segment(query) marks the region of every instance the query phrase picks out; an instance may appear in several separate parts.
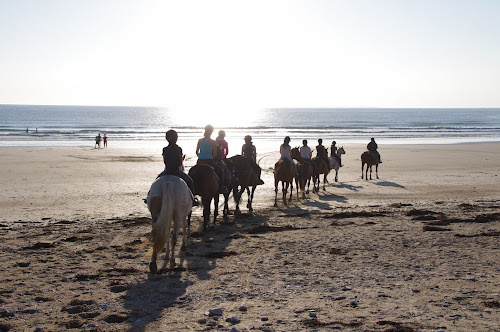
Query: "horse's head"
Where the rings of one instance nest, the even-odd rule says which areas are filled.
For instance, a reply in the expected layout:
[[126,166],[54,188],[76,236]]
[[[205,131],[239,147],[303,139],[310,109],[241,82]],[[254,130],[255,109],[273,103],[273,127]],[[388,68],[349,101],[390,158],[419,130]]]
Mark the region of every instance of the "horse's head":
[[293,159],[297,159],[297,160],[301,158],[301,153],[300,155],[299,148],[297,147],[293,147],[295,148],[291,149],[290,153],[290,157]]
[[344,154],[346,153],[343,147],[343,146],[339,148],[338,147],[337,154],[340,155]]

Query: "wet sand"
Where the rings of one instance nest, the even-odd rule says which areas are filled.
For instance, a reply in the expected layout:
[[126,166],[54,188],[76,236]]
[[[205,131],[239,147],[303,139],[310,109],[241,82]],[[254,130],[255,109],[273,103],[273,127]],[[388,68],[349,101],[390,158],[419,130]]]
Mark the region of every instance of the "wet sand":
[[[193,232],[187,252],[177,255],[178,269],[158,275],[147,274],[151,246],[146,241],[151,227],[148,212],[142,200],[162,166],[161,155],[138,149],[46,148],[0,148],[0,225],[1,253],[0,330],[32,331],[38,328],[49,332],[73,327],[85,331],[232,330],[244,331],[254,329],[274,331],[307,330],[385,331],[498,330],[500,326],[500,269],[498,265],[500,220],[500,143],[481,144],[404,146],[395,145],[379,147],[384,163],[379,166],[379,179],[361,180],[360,154],[365,150],[362,145],[347,145],[337,184],[331,173],[326,188],[302,201],[295,197],[287,208],[279,199],[279,208],[274,208],[273,166],[279,155],[273,151],[258,154],[265,184],[256,190],[253,215],[249,215],[242,203],[243,217],[233,218],[204,235],[199,232],[201,208],[194,209]],[[222,316],[207,315],[210,309],[222,309]],[[195,159],[187,157],[186,166],[191,166]]]

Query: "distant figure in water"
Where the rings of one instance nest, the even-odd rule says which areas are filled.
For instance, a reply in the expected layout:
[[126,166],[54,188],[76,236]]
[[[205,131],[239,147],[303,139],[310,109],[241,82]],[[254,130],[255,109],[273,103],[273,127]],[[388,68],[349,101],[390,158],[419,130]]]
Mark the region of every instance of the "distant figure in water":
[[107,137],[105,133],[103,139],[103,145],[105,149],[107,146]]
[[367,150],[369,151],[378,159],[379,163],[382,163],[380,155],[378,151],[377,152],[378,147],[377,143],[376,143],[374,138],[371,138],[371,140],[368,144],[367,146]]
[[100,136],[96,136],[95,139],[95,148],[99,148],[100,146]]
[[36,127],[35,133],[38,133],[38,131]]
[[26,133],[29,133],[29,128],[26,128]]

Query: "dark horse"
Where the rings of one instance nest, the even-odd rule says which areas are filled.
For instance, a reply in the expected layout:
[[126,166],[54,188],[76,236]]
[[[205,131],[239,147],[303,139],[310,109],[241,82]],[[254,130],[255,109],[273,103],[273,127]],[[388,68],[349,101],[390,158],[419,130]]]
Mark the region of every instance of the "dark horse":
[[213,226],[215,226],[215,222],[218,215],[219,191],[219,180],[212,166],[202,164],[197,164],[190,169],[188,174],[193,180],[194,192],[193,194],[201,196],[203,208],[203,230],[205,232],[210,222],[210,208],[212,199],[214,199],[214,213]]
[[287,159],[288,158],[283,158],[278,161],[275,165],[274,172],[275,194],[275,202],[274,206],[276,207],[278,206],[277,201],[278,185],[281,180],[282,184],[283,202],[286,207],[287,205],[287,199],[286,197],[289,186],[290,186],[290,194],[289,201],[292,201],[293,191],[293,181],[295,176],[295,172],[294,167],[291,160]]
[[[239,206],[240,201],[243,193],[246,189],[248,197],[247,207],[252,214],[253,210],[252,204],[254,193],[256,188],[259,183],[260,177],[260,168],[257,164],[250,160],[246,157],[241,155],[235,155],[229,159],[235,169],[235,175],[237,179],[236,181],[233,181],[233,191],[234,199],[236,204],[235,215],[241,214]],[[250,187],[252,188],[250,192]],[[240,188],[238,191],[238,187]]]
[[318,186],[317,187],[319,192],[320,182],[320,174],[324,174],[323,181],[323,190],[325,190],[325,186],[327,182],[328,184],[327,175],[328,175],[330,171],[329,166],[325,160],[321,158],[317,157],[316,157],[312,159],[315,164],[315,166],[317,174],[317,178],[313,179],[315,184],[317,179]]
[[217,162],[221,168],[224,174],[224,181],[223,185],[228,189],[227,193],[223,194],[224,197],[223,216],[224,221],[227,221],[229,218],[229,208],[228,203],[230,194],[233,187],[233,183],[235,180],[232,175],[230,170],[229,169],[230,164],[232,164],[230,160],[226,159],[222,160],[224,161],[217,161]]
[[[305,193],[309,194],[309,190],[311,179],[314,175],[313,174],[313,168],[311,164],[302,157],[297,147],[292,149],[290,154],[292,158],[298,161],[300,163],[296,166],[298,167],[299,180],[299,184],[297,187],[297,196],[298,196],[299,185],[302,192],[302,199],[306,198]],[[316,190],[315,184],[313,181],[313,194]],[[307,184],[307,192],[305,188]]]
[[376,170],[376,178],[379,179],[378,174],[378,172],[379,158],[369,151],[365,151],[361,156],[362,166],[362,178],[363,180],[364,167],[365,163],[367,165],[366,170],[365,179],[368,180],[368,168],[370,171],[370,181],[372,178],[372,166],[374,166],[375,164]]

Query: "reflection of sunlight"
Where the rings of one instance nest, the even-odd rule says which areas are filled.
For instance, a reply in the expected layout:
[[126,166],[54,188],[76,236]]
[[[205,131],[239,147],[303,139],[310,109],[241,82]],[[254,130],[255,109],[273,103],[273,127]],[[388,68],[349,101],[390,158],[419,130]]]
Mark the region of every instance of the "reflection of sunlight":
[[203,127],[209,124],[213,125],[216,128],[224,128],[247,127],[258,125],[261,121],[262,112],[256,109],[251,109],[243,107],[234,108],[224,107],[201,107],[203,108],[192,109],[173,110],[171,115],[173,122],[179,126],[188,127]]

